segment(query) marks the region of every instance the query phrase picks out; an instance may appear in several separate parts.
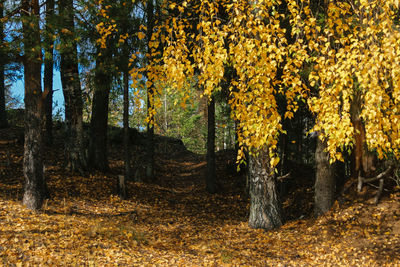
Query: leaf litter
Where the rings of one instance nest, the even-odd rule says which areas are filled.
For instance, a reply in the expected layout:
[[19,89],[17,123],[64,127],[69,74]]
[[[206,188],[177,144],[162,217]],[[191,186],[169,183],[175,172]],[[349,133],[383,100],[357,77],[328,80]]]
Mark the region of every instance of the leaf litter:
[[116,194],[116,177],[123,172],[123,162],[117,145],[111,146],[110,161],[111,171],[105,174],[97,173],[82,176],[66,172],[62,168],[63,149],[61,142],[46,152],[46,178],[52,197],[45,201],[42,211],[33,213],[21,204],[23,183],[22,158],[23,146],[19,144],[0,144],[1,169],[0,184],[0,265],[7,266],[322,266],[400,266],[400,189],[395,187],[378,205],[373,205],[353,193],[348,193],[328,214],[316,219],[309,214],[312,208],[312,183],[309,178],[299,181],[283,201],[283,209],[288,220],[281,228],[269,231],[248,228],[247,221],[249,202],[241,187],[244,178],[232,172],[229,167],[234,153],[227,151],[218,154],[217,172],[222,193],[213,195],[207,194],[204,189],[205,157],[188,152],[171,154],[157,154],[157,184],[128,182],[129,199],[121,201]]

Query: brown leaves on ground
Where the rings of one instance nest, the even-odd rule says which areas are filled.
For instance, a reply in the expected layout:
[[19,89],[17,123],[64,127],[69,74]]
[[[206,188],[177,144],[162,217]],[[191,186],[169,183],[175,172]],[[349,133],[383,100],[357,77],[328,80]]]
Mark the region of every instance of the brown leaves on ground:
[[[130,196],[128,200],[120,200],[115,194],[117,175],[122,172],[123,164],[117,153],[121,148],[113,149],[112,172],[106,175],[100,174],[81,176],[64,172],[62,168],[62,147],[48,151],[48,162],[46,175],[52,196],[45,204],[41,212],[35,213],[24,208],[21,203],[23,181],[21,164],[22,146],[15,144],[0,144],[1,169],[0,190],[0,265],[9,266],[189,266],[394,266],[400,266],[400,190],[384,197],[380,205],[372,205],[365,201],[354,199],[335,204],[333,211],[318,219],[307,218],[288,221],[281,229],[267,231],[250,229],[247,225],[248,199],[243,196],[238,180],[226,167],[226,157],[219,155],[218,173],[222,188],[222,194],[210,195],[205,192],[202,173],[205,167],[204,158],[190,153],[178,153],[176,158],[158,156],[158,185],[129,182],[128,187]],[[293,205],[300,201],[307,216],[310,206],[304,200],[311,188],[294,188],[284,203],[288,218],[293,218]]]

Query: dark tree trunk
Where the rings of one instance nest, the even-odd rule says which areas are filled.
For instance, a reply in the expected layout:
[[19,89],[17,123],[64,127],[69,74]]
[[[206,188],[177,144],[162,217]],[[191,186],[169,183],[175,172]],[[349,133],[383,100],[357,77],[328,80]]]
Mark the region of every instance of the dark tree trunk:
[[[3,129],[8,127],[7,115],[6,111],[5,102],[5,81],[4,68],[4,64],[2,63],[0,63],[0,129]],[[2,56],[0,53],[0,57]]]
[[46,91],[42,95],[41,86],[41,58],[39,20],[39,0],[23,0],[23,7],[29,16],[25,15],[22,17],[23,25],[23,38],[25,54],[24,63],[25,91],[25,137],[24,150],[23,171],[25,179],[25,184],[23,202],[29,209],[37,210],[41,208],[45,194],[46,189],[43,171],[43,145],[44,111],[44,100],[46,96]]
[[[154,126],[152,122],[147,123],[147,144],[146,146],[147,150],[147,154],[146,175],[146,182],[150,182],[155,180],[154,171],[155,160],[154,159],[155,153],[155,149],[154,140],[155,142],[154,135]],[[148,101],[148,110],[152,109],[153,105],[149,98]],[[148,88],[148,95],[153,94],[153,92],[152,88]]]
[[118,193],[121,199],[127,199],[126,181],[126,177],[123,175],[119,175],[118,178]]
[[109,169],[108,165],[107,144],[108,108],[109,110],[109,95],[111,88],[112,77],[107,68],[106,56],[107,57],[106,51],[102,51],[103,56],[98,56],[96,62],[95,77],[94,81],[95,85],[92,107],[92,113],[90,127],[91,136],[90,134],[89,153],[89,164],[90,168],[105,172]]
[[87,169],[87,163],[85,155],[85,149],[83,139],[83,120],[82,116],[83,104],[81,88],[79,76],[77,46],[74,34],[74,23],[73,0],[64,0],[59,3],[60,14],[62,19],[62,28],[68,30],[68,33],[64,33],[60,30],[61,52],[61,57],[60,68],[63,91],[65,103],[65,116],[66,128],[65,132],[66,136],[65,141],[65,153],[66,167],[71,171],[77,171],[82,172]]
[[[154,129],[153,118],[149,118],[152,120],[147,125],[147,153],[146,176],[146,181],[155,181],[154,168],[155,164],[154,157],[155,153],[154,136]],[[151,61],[151,49],[149,45],[152,37],[154,25],[154,7],[153,0],[148,0],[147,3],[147,48],[149,56],[149,61]],[[148,116],[152,117],[152,112],[150,111],[155,108],[152,100],[154,95],[154,86],[152,85],[148,87],[147,98],[148,112]]]
[[2,45],[4,41],[5,43],[4,29],[3,20],[2,22],[4,10],[4,1],[2,0],[0,2],[0,129],[7,128],[8,126],[7,116],[6,112],[5,101],[5,73],[4,75],[5,67],[5,60],[4,60],[6,56]]
[[250,207],[249,226],[252,228],[273,229],[282,226],[281,208],[276,188],[276,183],[273,169],[270,165],[270,159],[268,149],[265,148],[259,151],[257,156],[253,155],[249,155],[249,169],[250,191]]
[[[283,176],[286,175],[287,171],[287,148],[288,138],[286,134],[281,134],[283,135],[280,135],[279,145],[280,153],[279,151],[280,156],[279,169],[279,176]],[[279,194],[281,198],[286,196],[288,189],[287,191],[288,184],[286,181],[282,180],[279,184]],[[285,126],[285,122],[284,120],[283,125],[284,129],[288,129]]]
[[206,159],[207,163],[206,176],[206,189],[209,193],[213,194],[217,192],[216,175],[215,151],[215,104],[214,97],[212,97],[208,105],[208,123],[207,146],[207,154]]
[[53,30],[51,24],[51,20],[54,15],[54,8],[55,4],[54,0],[46,0],[46,27],[44,41],[44,48],[45,52],[44,61],[44,79],[43,77],[44,90],[49,92],[46,98],[45,111],[45,130],[44,141],[47,146],[51,146],[53,142],[53,135],[52,131],[53,125],[52,115],[53,95],[53,47],[54,43],[53,38]]
[[315,154],[316,168],[315,193],[315,201],[314,214],[317,216],[321,215],[329,211],[334,202],[335,186],[334,165],[331,165],[329,161],[329,153],[325,151],[327,147],[326,141],[321,141],[317,136],[317,145]]
[[[120,175],[118,183],[119,195],[121,199],[126,199],[127,197],[126,181],[131,180],[130,156],[130,152],[129,123],[129,70],[127,62],[122,63],[124,67],[123,80],[123,134],[124,156],[124,160],[125,174],[124,176]],[[129,53],[125,46],[124,53],[124,58],[129,58]]]
[[[131,58],[131,49],[128,43],[124,43],[122,49],[120,63],[122,67],[123,75],[123,135],[124,155],[124,159],[125,175],[123,180],[120,179],[120,194],[121,198],[127,198],[126,181],[131,180],[132,176],[131,170],[130,149],[129,111],[129,80],[130,76],[129,73],[130,69],[129,58]],[[122,30],[121,34],[128,33],[131,26],[129,22],[130,13],[133,7],[133,1],[125,5],[125,9],[122,15],[127,19],[121,21],[121,26]]]
[[127,70],[126,72],[125,70],[123,79],[124,87],[124,94],[123,98],[124,104],[123,123],[124,133],[124,154],[125,174],[125,181],[129,180],[131,176],[130,160],[130,156],[129,143],[130,143],[129,139],[129,74]]

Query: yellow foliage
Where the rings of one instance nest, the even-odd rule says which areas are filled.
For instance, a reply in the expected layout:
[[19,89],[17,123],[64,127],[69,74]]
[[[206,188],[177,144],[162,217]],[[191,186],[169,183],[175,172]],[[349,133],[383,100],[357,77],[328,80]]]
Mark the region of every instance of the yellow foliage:
[[[180,15],[170,18],[155,26],[156,31],[148,42],[147,67],[132,71],[133,87],[137,86],[141,73],[146,74],[146,87],[152,86],[154,94],[149,98],[155,106],[160,101],[157,96],[161,90],[180,95],[184,100],[189,97],[186,89],[196,81],[196,85],[203,90],[203,96],[208,97],[220,89],[228,67],[235,72],[229,84],[230,104],[233,118],[238,124],[238,145],[247,147],[252,151],[266,147],[270,150],[272,166],[278,163],[276,152],[278,135],[282,133],[282,119],[277,109],[276,95],[285,96],[287,109],[284,113],[284,118],[291,118],[299,107],[299,101],[306,100],[310,109],[317,116],[314,131],[319,131],[322,138],[326,138],[332,160],[342,160],[342,149],[354,145],[354,129],[352,121],[358,115],[365,125],[366,141],[369,149],[376,149],[381,157],[386,153],[393,153],[399,158],[400,138],[399,127],[400,75],[400,32],[392,20],[398,12],[398,0],[342,1],[330,1],[325,14],[315,14],[308,0],[289,0],[285,11],[280,8],[281,1],[262,1],[250,2],[242,0],[232,2],[225,0],[214,1],[204,0],[200,2],[169,3],[169,8],[180,11]],[[105,48],[106,38],[115,32],[115,25],[110,21],[96,25],[102,37],[98,42]],[[184,13],[193,15],[198,21],[195,30],[192,22],[185,18]],[[99,13],[107,19],[107,5]],[[230,15],[229,20],[220,16],[222,10]],[[311,94],[309,86],[318,89],[318,94]],[[143,32],[137,32],[138,37],[143,40],[146,36]],[[284,20],[290,22],[290,27],[284,28]],[[304,75],[306,69],[308,74],[308,81]],[[143,25],[140,31],[147,31]],[[161,54],[160,45],[164,48]]]
[[350,146],[354,141],[354,128],[350,117],[359,116],[365,125],[367,144],[370,149],[376,149],[381,157],[386,153],[394,153],[398,158],[399,154],[399,132],[398,119],[400,114],[397,110],[398,102],[399,82],[400,34],[392,19],[397,11],[393,7],[398,7],[394,1],[373,0],[347,3],[333,2],[329,4],[326,27],[323,29],[315,27],[315,19],[311,24],[311,15],[308,16],[309,29],[314,27],[315,31],[307,37],[313,41],[313,46],[308,48],[316,55],[311,59],[316,63],[314,70],[309,77],[312,85],[317,85],[319,90],[319,96],[308,99],[309,107],[317,116],[316,124],[314,130],[322,131],[324,137],[328,138],[328,149],[333,159],[342,160],[340,150],[344,146]]
[[138,32],[137,35],[140,40],[144,39],[146,36],[143,32]]
[[[190,24],[179,18],[173,18],[170,24],[168,40],[163,56],[165,76],[170,86],[178,92],[184,90],[187,82],[196,78],[204,96],[209,97],[215,92],[219,90],[228,65],[234,69],[236,74],[229,87],[232,116],[238,123],[238,135],[239,145],[248,147],[256,151],[267,145],[271,155],[271,163],[274,167],[279,161],[275,154],[279,134],[282,130],[281,117],[277,110],[277,105],[275,97],[277,93],[285,94],[288,101],[288,108],[287,117],[291,117],[298,107],[295,99],[298,94],[302,95],[308,90],[300,76],[300,69],[308,56],[305,46],[300,43],[290,44],[286,39],[286,30],[280,26],[281,18],[286,15],[278,12],[279,1],[275,2],[261,1],[249,7],[246,1],[238,1],[233,3],[226,1],[206,1],[201,1],[199,7],[191,11],[197,14],[199,21],[197,25],[198,36],[186,34],[186,29],[190,29]],[[222,22],[219,16],[220,9],[226,9],[227,13],[234,15],[229,23]],[[293,16],[298,14],[300,10],[295,1],[289,1]],[[283,77],[277,80],[277,73],[279,69],[283,69]],[[185,2],[184,8],[195,6]],[[188,60],[190,53],[193,57],[193,61]],[[194,78],[194,69],[198,70]],[[241,154],[237,157],[240,161]]]

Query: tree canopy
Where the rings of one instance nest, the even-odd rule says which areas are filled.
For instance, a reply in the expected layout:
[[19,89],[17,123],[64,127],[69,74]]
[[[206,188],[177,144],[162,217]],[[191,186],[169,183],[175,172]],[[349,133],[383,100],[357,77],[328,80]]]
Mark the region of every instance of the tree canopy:
[[[187,88],[195,82],[207,97],[221,89],[221,82],[227,79],[228,68],[232,70],[229,87],[230,103],[233,119],[238,122],[238,140],[240,145],[255,149],[268,145],[272,165],[276,165],[279,160],[276,154],[278,137],[282,132],[282,117],[277,110],[277,95],[283,95],[286,103],[284,118],[291,118],[298,107],[299,101],[307,101],[309,108],[316,116],[314,131],[320,132],[322,139],[327,139],[331,160],[343,160],[342,152],[354,146],[355,131],[351,117],[359,116],[365,125],[366,142],[370,150],[376,149],[381,159],[384,155],[393,154],[397,157],[399,152],[398,91],[399,30],[397,25],[398,5],[397,1],[342,1],[330,2],[317,8],[312,1],[234,1],[183,1],[182,3],[170,2],[164,4],[164,13],[170,16],[164,21],[158,21],[157,30],[151,41],[152,53],[160,55],[159,46],[163,46],[162,58],[156,57],[145,67],[132,72],[132,80],[138,82],[143,78],[140,72],[148,72],[147,86],[154,84],[159,88],[165,87],[185,97]],[[114,26],[103,26],[100,31],[104,39]],[[138,38],[144,38],[144,32],[137,32]]]

